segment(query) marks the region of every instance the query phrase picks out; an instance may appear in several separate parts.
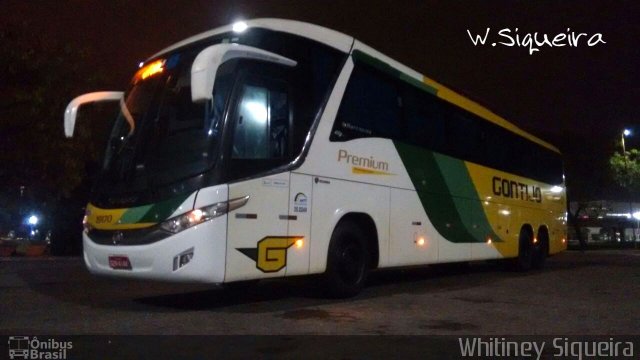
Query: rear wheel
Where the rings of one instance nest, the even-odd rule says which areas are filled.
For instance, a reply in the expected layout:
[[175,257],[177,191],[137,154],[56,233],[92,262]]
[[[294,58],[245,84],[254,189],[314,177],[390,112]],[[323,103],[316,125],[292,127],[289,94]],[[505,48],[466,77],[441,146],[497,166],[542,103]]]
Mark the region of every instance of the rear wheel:
[[532,267],[536,269],[540,269],[544,267],[549,250],[549,246],[548,235],[546,230],[538,230],[538,241],[533,247],[533,252]]
[[338,225],[334,231],[330,241],[327,263],[327,269],[325,273],[325,280],[327,288],[331,296],[341,298],[354,296],[360,292],[364,286],[368,272],[368,253],[365,240],[360,229],[354,224],[345,222]]
[[524,272],[528,271],[532,268],[533,262],[534,252],[534,248],[532,243],[533,237],[532,233],[526,229],[522,229],[520,233],[519,240],[519,249],[518,256],[516,259],[515,266],[518,271]]

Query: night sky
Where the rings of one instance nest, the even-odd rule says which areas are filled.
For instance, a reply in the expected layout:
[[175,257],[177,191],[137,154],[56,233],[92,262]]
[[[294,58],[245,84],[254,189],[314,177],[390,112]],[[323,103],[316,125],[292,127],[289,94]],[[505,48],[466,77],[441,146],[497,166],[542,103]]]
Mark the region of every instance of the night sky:
[[[111,75],[102,88],[85,90],[123,90],[140,62],[164,47],[194,34],[239,20],[260,17],[276,17],[310,22],[349,34],[422,73],[463,93],[519,126],[555,144],[564,152],[570,195],[593,198],[617,198],[608,176],[607,159],[619,144],[620,133],[624,127],[637,125],[637,137],[628,139],[628,146],[640,146],[640,2],[636,1],[338,1],[195,1],[124,1],[102,0],[44,1],[3,1],[0,13],[0,27],[10,27],[26,21],[33,31],[28,35],[36,37],[43,32],[60,40],[88,48],[97,67]],[[545,33],[552,37],[568,30],[590,34],[601,33],[605,43],[590,47],[583,37],[577,47],[542,47],[531,56],[526,47],[474,46],[466,31],[481,34],[491,27],[491,39],[502,41],[495,33],[508,27],[513,35],[517,27],[521,37],[528,33]],[[62,113],[59,118],[49,120],[60,122],[62,140]]]

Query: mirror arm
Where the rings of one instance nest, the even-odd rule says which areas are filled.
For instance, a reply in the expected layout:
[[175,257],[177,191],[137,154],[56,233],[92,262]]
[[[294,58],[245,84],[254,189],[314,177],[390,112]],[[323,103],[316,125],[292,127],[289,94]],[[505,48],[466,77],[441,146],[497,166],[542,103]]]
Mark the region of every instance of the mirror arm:
[[211,100],[216,74],[218,69],[223,63],[232,59],[239,58],[258,60],[293,67],[297,65],[296,61],[271,52],[250,46],[232,43],[233,44],[218,44],[210,46],[201,51],[196,57],[192,65],[191,72],[191,79],[192,101],[196,103]]
[[64,130],[66,138],[70,138],[73,136],[78,110],[80,106],[89,103],[105,101],[116,101],[122,99],[123,95],[123,92],[109,91],[101,91],[99,92],[94,92],[81,95],[73,99],[68,105],[64,114]]

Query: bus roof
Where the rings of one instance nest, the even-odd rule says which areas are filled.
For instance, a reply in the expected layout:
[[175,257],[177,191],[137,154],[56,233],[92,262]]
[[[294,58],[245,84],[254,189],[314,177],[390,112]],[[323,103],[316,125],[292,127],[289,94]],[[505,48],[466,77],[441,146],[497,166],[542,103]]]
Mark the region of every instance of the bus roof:
[[[403,74],[402,78],[406,81],[408,77],[421,83],[433,89],[438,97],[483,118],[525,138],[555,152],[560,153],[557,147],[525,131],[483,106],[473,101],[428,77],[412,69],[368,46],[352,37],[340,32],[309,23],[297,21],[272,18],[260,18],[256,19],[243,21],[249,28],[260,28],[294,34],[308,38],[334,48],[345,53],[350,53],[355,48]],[[207,31],[188,38],[172,45],[151,56],[149,60],[181,47],[216,35],[233,31],[233,23]]]

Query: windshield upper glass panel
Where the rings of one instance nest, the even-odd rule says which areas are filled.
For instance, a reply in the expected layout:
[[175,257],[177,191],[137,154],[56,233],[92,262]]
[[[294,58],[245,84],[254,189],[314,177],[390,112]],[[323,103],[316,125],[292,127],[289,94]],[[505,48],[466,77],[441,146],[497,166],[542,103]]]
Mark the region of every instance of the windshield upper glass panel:
[[182,53],[176,53],[149,65],[162,64],[152,72],[145,72],[147,67],[141,69],[135,77],[121,104],[121,108],[109,141],[103,168],[106,182],[127,184],[129,190],[145,187],[165,185],[200,173],[212,165],[220,138],[223,111],[230,86],[230,74],[220,73],[212,102],[198,104],[191,102],[190,71],[193,60],[199,49]]

